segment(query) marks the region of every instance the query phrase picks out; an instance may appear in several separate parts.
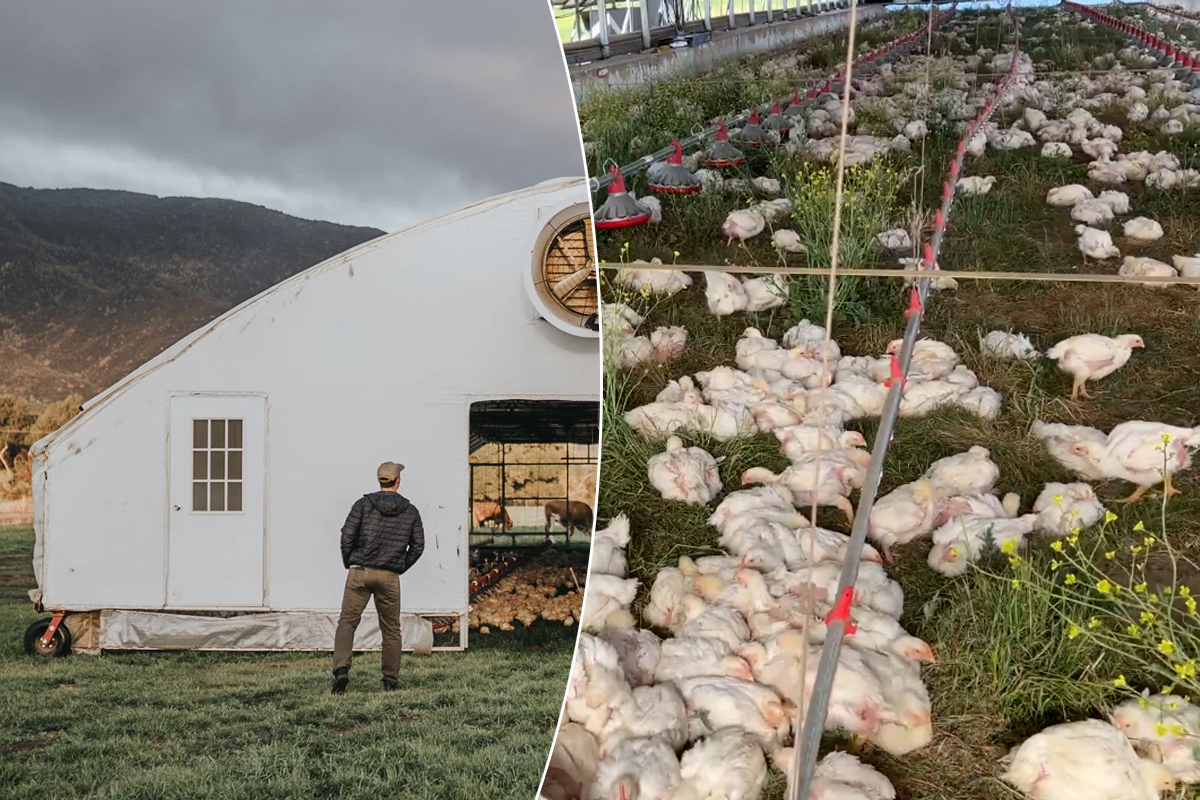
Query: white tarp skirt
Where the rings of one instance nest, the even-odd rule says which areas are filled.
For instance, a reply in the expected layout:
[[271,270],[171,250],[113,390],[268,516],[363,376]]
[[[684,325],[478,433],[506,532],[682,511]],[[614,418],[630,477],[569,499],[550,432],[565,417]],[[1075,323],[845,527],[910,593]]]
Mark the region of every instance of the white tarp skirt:
[[[100,614],[100,649],[167,650],[311,651],[332,650],[339,613],[301,612],[272,612],[227,618],[126,610],[103,610]],[[401,621],[404,651],[428,652],[433,647],[433,629],[429,620],[418,615],[402,614]],[[355,638],[355,650],[376,651],[382,649],[377,613],[363,613]]]

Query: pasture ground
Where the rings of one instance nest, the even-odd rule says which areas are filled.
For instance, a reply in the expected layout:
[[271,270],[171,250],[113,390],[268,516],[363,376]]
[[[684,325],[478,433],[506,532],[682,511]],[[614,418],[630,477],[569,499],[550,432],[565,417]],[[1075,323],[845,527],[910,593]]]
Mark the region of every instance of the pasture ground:
[[577,630],[541,621],[512,633],[473,637],[469,651],[404,657],[397,693],[380,692],[377,653],[357,656],[347,694],[331,697],[329,653],[262,654],[158,653],[75,655],[61,659],[35,659],[24,654],[21,641],[27,625],[37,618],[25,594],[34,585],[31,563],[33,535],[30,527],[0,528],[0,797],[4,800],[103,798],[107,800],[320,798],[505,798],[528,800],[535,794],[557,722]]

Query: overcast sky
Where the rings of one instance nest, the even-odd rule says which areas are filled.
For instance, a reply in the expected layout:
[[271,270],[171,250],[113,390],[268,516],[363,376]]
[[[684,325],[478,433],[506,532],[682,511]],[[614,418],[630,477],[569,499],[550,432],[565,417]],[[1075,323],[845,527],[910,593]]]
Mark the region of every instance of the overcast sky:
[[546,0],[286,0],[36,0],[0,0],[0,181],[39,188],[117,188],[154,194],[236,198],[296,215],[394,230],[487,197],[553,178],[584,175],[577,125],[557,34]]

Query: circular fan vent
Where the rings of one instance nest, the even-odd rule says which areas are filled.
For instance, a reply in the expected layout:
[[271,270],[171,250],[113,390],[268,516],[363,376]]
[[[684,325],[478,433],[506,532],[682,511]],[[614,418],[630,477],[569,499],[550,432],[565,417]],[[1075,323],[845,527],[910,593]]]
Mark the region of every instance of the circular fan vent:
[[540,315],[559,329],[578,336],[595,337],[599,336],[599,299],[593,229],[589,206],[585,204],[576,204],[553,217],[542,233],[534,250],[534,259],[529,281],[530,295]]

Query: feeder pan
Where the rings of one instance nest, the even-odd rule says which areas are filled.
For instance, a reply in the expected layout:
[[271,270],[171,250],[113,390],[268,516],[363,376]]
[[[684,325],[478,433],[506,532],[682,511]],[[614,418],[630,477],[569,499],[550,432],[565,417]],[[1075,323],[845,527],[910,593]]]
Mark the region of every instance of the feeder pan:
[[672,144],[676,151],[654,172],[647,185],[652,192],[667,194],[694,194],[700,192],[702,188],[701,180],[689,170],[683,163],[683,154],[682,147],[678,139],[673,139]]
[[605,230],[631,227],[645,223],[650,220],[652,213],[627,192],[623,176],[615,165],[608,170],[614,175],[614,181],[608,188],[609,196],[595,212],[594,221],[595,228]]
[[739,135],[739,141],[746,146],[757,148],[766,143],[765,133],[759,121],[757,108],[751,112],[750,117],[742,129]]
[[706,168],[727,168],[742,165],[745,161],[745,155],[728,142],[729,136],[724,120],[721,118],[714,143],[700,160]]
[[799,90],[797,90],[787,108],[783,112],[786,117],[794,117],[802,115],[803,111],[802,105],[803,99]]
[[777,132],[782,139],[787,137],[791,127],[791,123],[788,118],[782,114],[780,102],[776,101],[773,105],[771,112],[764,121],[762,126],[765,130]]

